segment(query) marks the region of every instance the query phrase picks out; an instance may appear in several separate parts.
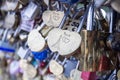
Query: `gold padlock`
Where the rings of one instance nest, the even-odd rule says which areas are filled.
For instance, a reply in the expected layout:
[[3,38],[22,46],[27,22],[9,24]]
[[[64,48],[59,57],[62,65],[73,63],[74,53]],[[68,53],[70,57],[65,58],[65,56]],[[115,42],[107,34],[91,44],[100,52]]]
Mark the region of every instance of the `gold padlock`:
[[[92,31],[82,30],[81,33],[82,38],[81,47],[81,57],[79,58],[81,63],[79,64],[82,65],[78,68],[81,70],[86,71],[93,71],[91,72],[96,71],[112,70],[115,69],[116,61],[115,57],[116,57],[112,51],[110,50],[106,50],[106,48],[107,48],[105,43],[104,40],[101,39],[101,35],[103,38],[103,39],[107,39],[105,37],[107,34],[106,35],[100,32],[96,31]],[[106,63],[105,65],[103,64],[104,62],[104,60],[107,60],[108,63],[107,63],[109,66],[109,67],[108,69]],[[105,58],[103,55],[103,53],[106,53],[107,54]],[[102,62],[103,60],[103,63]]]

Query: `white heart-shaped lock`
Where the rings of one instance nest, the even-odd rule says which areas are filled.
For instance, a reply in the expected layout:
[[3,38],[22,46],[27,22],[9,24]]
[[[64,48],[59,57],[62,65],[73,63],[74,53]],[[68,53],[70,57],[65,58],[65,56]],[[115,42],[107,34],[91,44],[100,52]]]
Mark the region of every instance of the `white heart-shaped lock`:
[[8,10],[15,10],[18,4],[18,1],[13,2],[7,1],[6,2],[6,3]]
[[56,27],[58,27],[62,20],[64,15],[64,12],[58,11],[45,11],[42,16],[42,18],[44,22],[47,26]]
[[33,30],[29,33],[27,41],[28,43],[29,48],[33,51],[37,52],[41,50],[45,47],[45,40],[42,36],[38,31],[38,30],[35,29]]
[[72,53],[79,48],[81,41],[81,36],[76,32],[72,32],[65,30],[63,30],[55,28],[56,29],[51,30],[48,35],[48,39],[47,40],[49,48],[54,52],[59,52],[60,55],[68,55]]
[[6,18],[5,16],[4,27],[7,28],[12,28],[14,26],[15,22],[15,13],[13,14],[7,14]]
[[27,67],[28,68],[24,71],[24,75],[25,73],[28,77],[29,78],[34,78],[36,76],[37,72],[37,71],[33,66],[29,64]]
[[82,72],[78,71],[77,69],[73,69],[70,74],[70,78],[73,80],[82,80],[81,75]]
[[56,27],[58,27],[60,24],[63,18],[64,14],[64,12],[60,11],[52,11],[51,20],[53,22],[53,26]]
[[44,22],[47,26],[52,26],[52,23],[50,19],[51,19],[51,11],[48,10],[44,12],[43,11],[42,18]]
[[54,60],[51,60],[49,64],[50,71],[55,75],[59,75],[63,73],[63,69],[62,65],[61,65]]

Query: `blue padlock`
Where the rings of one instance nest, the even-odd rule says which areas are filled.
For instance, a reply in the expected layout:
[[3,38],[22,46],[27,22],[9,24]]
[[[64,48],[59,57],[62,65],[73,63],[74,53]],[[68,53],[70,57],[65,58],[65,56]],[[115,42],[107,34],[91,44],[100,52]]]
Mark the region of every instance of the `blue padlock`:
[[69,59],[71,60],[66,61],[66,64],[64,66],[64,73],[63,73],[66,77],[70,77],[70,72],[74,69],[75,69],[78,62],[79,61],[74,58]]
[[58,1],[69,4],[73,4],[79,1],[80,0],[58,0]]
[[33,52],[32,50],[32,53],[34,57],[35,58],[41,61],[45,60],[51,52],[52,51],[48,48],[45,49],[39,52]]

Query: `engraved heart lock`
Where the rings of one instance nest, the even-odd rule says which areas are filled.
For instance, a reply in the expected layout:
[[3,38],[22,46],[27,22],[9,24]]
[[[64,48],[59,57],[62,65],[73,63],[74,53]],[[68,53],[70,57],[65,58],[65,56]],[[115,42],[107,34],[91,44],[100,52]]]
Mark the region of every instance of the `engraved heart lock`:
[[[65,30],[63,30],[55,28],[49,32],[47,41],[48,45],[51,50],[51,51],[56,52],[57,52],[61,55],[65,55],[63,56],[68,55],[72,53],[77,49],[79,48],[81,40],[81,38],[79,34],[77,32],[79,32],[79,28],[78,31],[76,32],[72,32]],[[59,28],[62,28],[63,26],[64,25],[60,25]],[[73,46],[75,47],[70,47]]]
[[[60,55],[67,55],[74,52],[79,46],[80,44],[81,38],[79,34],[75,32],[72,32],[65,30],[62,31],[62,30],[56,28],[56,29],[51,30],[48,35],[48,41],[47,39],[48,45],[53,52],[54,52],[58,51]],[[70,47],[73,46],[75,47]]]
[[62,11],[45,11],[43,14],[42,18],[44,22],[47,26],[54,27],[58,27],[59,26],[61,21],[62,21],[64,14],[64,12]]
[[58,60],[59,56],[59,55],[58,53],[54,60],[51,60],[49,64],[50,72],[51,72],[55,75],[57,76],[63,73],[63,66],[65,63],[67,59],[68,58],[64,58],[63,62],[60,64],[55,60]]

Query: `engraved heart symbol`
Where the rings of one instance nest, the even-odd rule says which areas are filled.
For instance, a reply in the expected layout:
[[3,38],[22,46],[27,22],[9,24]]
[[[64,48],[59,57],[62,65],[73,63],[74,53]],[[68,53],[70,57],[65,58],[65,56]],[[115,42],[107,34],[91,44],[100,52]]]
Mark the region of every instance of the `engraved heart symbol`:
[[51,51],[55,52],[59,52],[60,55],[68,55],[72,53],[79,48],[81,42],[81,38],[79,34],[76,32],[72,32],[65,30],[63,30],[55,28],[56,29],[54,29],[49,32],[47,41],[48,45],[51,50]]
[[56,27],[58,27],[60,23],[61,22],[64,15],[64,12],[58,11],[45,11],[42,16],[43,21],[44,21],[47,26]]

